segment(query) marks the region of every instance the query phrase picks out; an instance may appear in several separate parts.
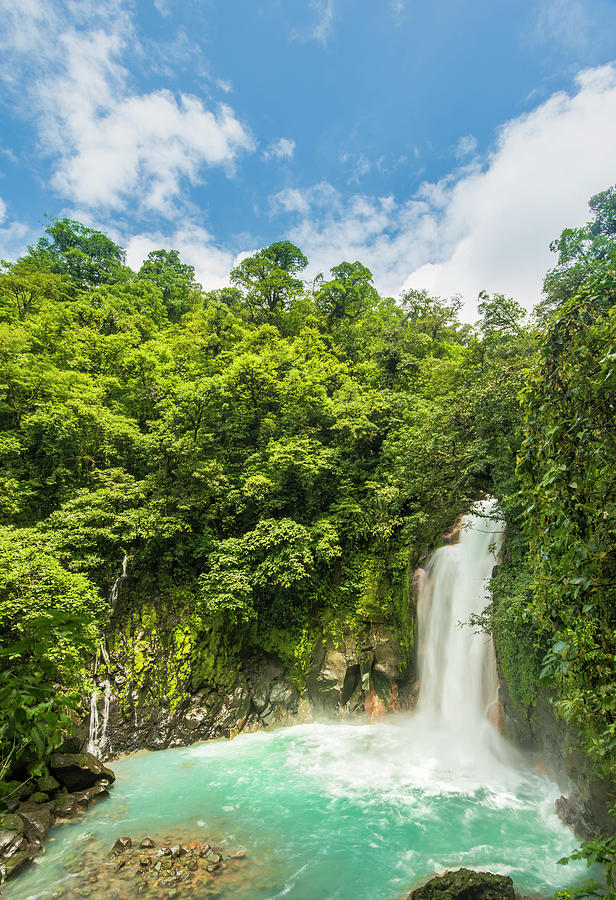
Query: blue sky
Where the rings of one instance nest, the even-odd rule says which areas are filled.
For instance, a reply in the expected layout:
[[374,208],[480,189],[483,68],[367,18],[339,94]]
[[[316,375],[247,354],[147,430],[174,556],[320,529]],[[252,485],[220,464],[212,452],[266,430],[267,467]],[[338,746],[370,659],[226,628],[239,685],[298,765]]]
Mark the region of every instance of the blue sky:
[[283,237],[297,242],[311,260],[311,272],[325,271],[343,259],[359,259],[371,268],[380,291],[394,295],[411,285],[445,295],[462,293],[472,319],[478,290],[503,291],[531,306],[539,297],[541,277],[550,262],[548,243],[566,225],[585,221],[588,196],[616,181],[616,0],[432,0],[199,0],[0,0],[0,77],[3,81],[0,138],[0,257],[13,258],[44,229],[43,214],[68,215],[107,231],[125,247],[134,267],[151,248],[178,247],[206,287],[221,286],[240,257]]

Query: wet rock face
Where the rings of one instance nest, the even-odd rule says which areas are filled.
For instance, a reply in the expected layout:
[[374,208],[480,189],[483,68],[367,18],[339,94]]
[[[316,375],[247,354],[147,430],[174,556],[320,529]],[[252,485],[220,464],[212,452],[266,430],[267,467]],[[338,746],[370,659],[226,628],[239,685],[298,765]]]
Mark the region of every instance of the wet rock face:
[[579,839],[590,840],[598,833],[613,834],[616,829],[615,819],[610,815],[610,809],[616,802],[616,795],[612,779],[597,777],[591,760],[578,750],[580,740],[574,728],[561,719],[556,719],[549,694],[540,695],[534,705],[525,710],[518,709],[513,702],[501,666],[497,647],[497,666],[499,678],[499,695],[503,706],[504,734],[537,759],[565,795],[556,801],[555,810],[563,822],[573,828]]
[[383,709],[390,705],[393,696],[397,698],[400,685],[404,684],[407,675],[404,656],[399,639],[394,630],[381,626],[373,626],[357,639],[349,632],[345,632],[337,643],[330,639],[318,644],[307,682],[307,694],[314,707],[331,713],[343,709],[349,712],[362,711],[377,699]]
[[[372,627],[360,640],[345,632],[338,643],[323,641],[316,647],[312,666],[308,675],[305,693],[301,696],[276,658],[267,656],[247,666],[237,677],[234,684],[224,693],[205,687],[180,699],[174,707],[165,699],[156,701],[150,690],[132,691],[129,702],[112,695],[104,755],[110,756],[141,749],[159,749],[189,745],[198,741],[233,737],[239,733],[310,719],[313,710],[332,714],[362,712],[376,705],[383,711],[390,706],[394,696],[396,710],[400,705],[398,690],[406,675],[403,651],[393,629]],[[67,778],[54,768],[53,773],[57,779]]]
[[463,868],[454,871],[449,871],[434,877],[424,884],[411,892],[408,896],[408,900],[515,900],[515,893],[511,877],[494,874],[489,872],[477,872]]
[[296,689],[285,675],[282,666],[273,658],[265,657],[260,663],[247,666],[224,693],[205,687],[182,697],[173,704],[165,698],[157,700],[149,688],[131,692],[129,701],[114,694],[111,701],[105,753],[109,756],[141,749],[163,749],[169,747],[186,746],[199,741],[221,738],[230,738],[240,733],[291,721],[298,711],[300,698]]
[[[278,658],[264,653],[259,659],[246,660],[239,671],[226,671],[217,664],[215,677],[211,674],[215,650],[203,650],[198,632],[182,633],[182,620],[175,621],[168,611],[154,613],[153,607],[148,614],[142,611],[140,619],[130,619],[119,641],[109,640],[110,664],[104,675],[105,682],[112,685],[106,717],[102,705],[99,711],[99,721],[106,720],[105,735],[97,742],[105,758],[141,749],[159,749],[189,745],[198,741],[233,737],[238,733],[309,720],[314,712],[332,715],[388,709],[394,695],[396,709],[404,705],[408,693],[403,686],[408,681],[405,656],[396,629],[367,624],[360,635],[344,631],[335,640],[324,638],[316,644],[304,691],[300,692]],[[208,680],[199,681],[205,657]],[[212,684],[213,676],[220,682],[218,688]],[[169,636],[173,630],[176,640],[172,642]],[[178,657],[177,645],[184,648]]]

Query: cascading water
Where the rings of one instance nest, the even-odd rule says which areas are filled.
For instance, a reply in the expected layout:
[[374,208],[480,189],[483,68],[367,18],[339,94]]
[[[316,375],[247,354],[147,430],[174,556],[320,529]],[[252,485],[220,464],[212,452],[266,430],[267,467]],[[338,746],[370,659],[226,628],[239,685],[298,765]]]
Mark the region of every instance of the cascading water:
[[[98,687],[93,690],[90,701],[89,732],[87,746],[88,751],[97,756],[103,756],[107,748],[107,732],[112,694],[111,684],[108,679],[103,679],[102,684],[103,707],[102,718],[99,714],[98,704],[100,696],[100,691]],[[121,587],[128,576],[128,554],[123,557],[120,574],[113,583],[109,599],[109,618],[113,618],[119,597]],[[102,657],[109,671],[109,658],[104,638],[102,639],[96,656],[93,675],[97,674],[100,657]]]
[[103,712],[100,718],[98,708],[99,692],[96,688],[91,695],[90,709],[89,732],[87,746],[87,751],[99,757],[103,755],[107,748],[107,731],[109,719],[111,698],[111,685],[109,680],[105,679],[102,683],[103,693]]
[[122,561],[121,571],[120,574],[113,584],[109,601],[109,615],[110,619],[114,615],[117,603],[119,598],[121,586],[128,576],[128,555],[125,554]]
[[[420,880],[445,867],[467,866],[511,875],[519,891],[547,895],[584,877],[583,863],[560,868],[554,861],[572,851],[577,841],[553,813],[557,787],[525,766],[489,721],[496,698],[494,655],[489,637],[457,624],[485,608],[487,587],[502,535],[495,505],[489,500],[462,521],[459,544],[437,550],[426,568],[419,591],[420,701],[413,714],[386,717],[375,723],[313,723],[159,752],[128,757],[112,764],[118,778],[109,801],[87,812],[87,821],[64,826],[40,863],[18,880],[9,900],[51,899],[61,889],[64,900],[80,900],[84,867],[78,841],[82,832],[93,832],[86,846],[91,857],[103,859],[119,835],[177,842],[207,838],[247,849],[245,879],[226,895],[237,900],[270,900],[274,898],[334,900],[399,900]],[[92,878],[91,900],[106,900],[110,891],[104,879]],[[103,742],[105,711],[95,737]],[[193,897],[210,897],[210,889]]]
[[476,505],[472,513],[461,520],[457,543],[444,546],[434,552],[426,570],[419,579],[418,607],[420,691],[417,713],[418,724],[449,732],[457,745],[493,742],[492,725],[497,704],[498,685],[493,644],[490,636],[477,631],[469,625],[469,618],[482,614],[488,602],[488,584],[503,540],[504,524],[498,513],[495,501],[488,500]]

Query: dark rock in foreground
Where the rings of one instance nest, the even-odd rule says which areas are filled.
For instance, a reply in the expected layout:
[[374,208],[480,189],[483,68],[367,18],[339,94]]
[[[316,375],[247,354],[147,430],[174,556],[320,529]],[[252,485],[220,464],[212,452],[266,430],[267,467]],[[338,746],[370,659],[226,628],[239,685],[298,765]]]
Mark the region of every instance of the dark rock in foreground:
[[114,773],[91,754],[87,753],[72,754],[56,753],[51,758],[52,775],[43,776],[36,784],[23,785],[11,802],[5,804],[11,811],[0,814],[0,885],[20,871],[43,850],[42,844],[50,828],[55,824],[57,819],[66,820],[95,802],[109,795],[108,787],[115,779]]
[[51,757],[50,768],[54,777],[70,791],[83,791],[92,787],[103,778],[110,784],[116,779],[113,772],[92,754],[87,753],[70,754],[56,753]]
[[441,875],[437,875],[421,886],[412,891],[408,896],[408,900],[516,900],[512,878],[487,872],[478,872],[462,868],[454,871],[448,871]]

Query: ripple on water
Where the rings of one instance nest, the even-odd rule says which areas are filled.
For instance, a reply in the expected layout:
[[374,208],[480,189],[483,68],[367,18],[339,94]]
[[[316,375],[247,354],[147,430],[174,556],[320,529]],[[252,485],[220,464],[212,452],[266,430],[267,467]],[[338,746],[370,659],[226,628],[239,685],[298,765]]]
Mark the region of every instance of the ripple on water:
[[121,833],[138,838],[179,832],[188,840],[211,840],[244,847],[255,870],[250,878],[236,882],[223,895],[244,900],[288,897],[294,900],[331,900],[353,896],[355,900],[397,900],[419,880],[437,870],[462,864],[511,874],[519,890],[549,894],[586,874],[586,869],[560,868],[554,862],[575,847],[575,839],[552,812],[557,790],[552,783],[505,757],[464,754],[458,760],[439,747],[439,738],[413,719],[369,726],[354,724],[312,724],[171,750],[128,757],[114,763],[117,779],[111,798],[92,808],[81,821],[56,829],[42,859],[6,889],[6,900],[50,899],[71,880],[70,867],[79,866],[85,848],[76,840],[85,830],[95,833],[97,851],[103,856]]

